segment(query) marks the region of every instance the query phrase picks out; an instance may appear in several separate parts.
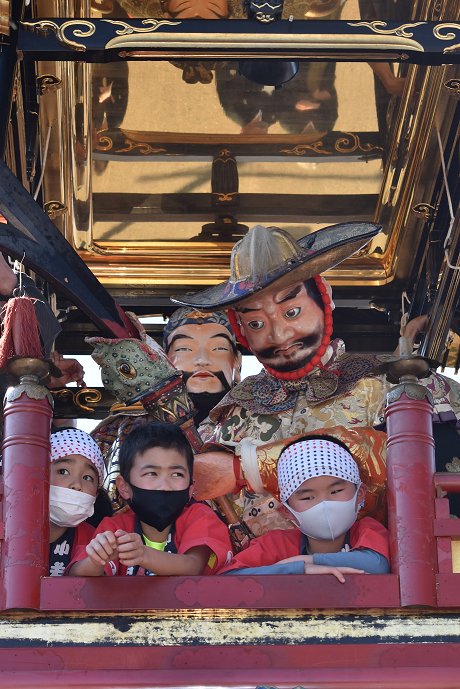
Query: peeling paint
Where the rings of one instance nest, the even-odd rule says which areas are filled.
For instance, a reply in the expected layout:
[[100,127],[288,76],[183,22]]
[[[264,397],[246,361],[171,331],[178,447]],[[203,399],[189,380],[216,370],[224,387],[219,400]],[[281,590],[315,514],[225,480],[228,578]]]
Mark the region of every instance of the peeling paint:
[[36,645],[55,646],[74,644],[83,645],[151,645],[158,646],[276,644],[310,644],[355,643],[358,639],[361,643],[430,642],[457,642],[460,637],[460,616],[451,614],[441,616],[418,614],[412,616],[368,614],[348,614],[342,615],[318,613],[286,616],[262,615],[240,615],[238,610],[234,617],[217,615],[201,616],[175,613],[161,617],[149,615],[134,615],[75,617],[4,618],[0,620],[0,646]]

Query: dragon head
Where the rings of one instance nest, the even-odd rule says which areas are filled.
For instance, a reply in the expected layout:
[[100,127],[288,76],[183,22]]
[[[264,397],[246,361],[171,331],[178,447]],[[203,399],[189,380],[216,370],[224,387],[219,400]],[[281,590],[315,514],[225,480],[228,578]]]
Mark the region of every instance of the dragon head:
[[119,402],[129,404],[143,397],[171,376],[180,375],[163,350],[151,337],[147,335],[142,325],[134,314],[127,312],[128,316],[139,332],[139,339],[130,338],[122,339],[110,339],[99,337],[86,338],[85,341],[93,346],[94,350],[92,357],[101,368],[102,381],[105,388],[111,393],[116,396]]

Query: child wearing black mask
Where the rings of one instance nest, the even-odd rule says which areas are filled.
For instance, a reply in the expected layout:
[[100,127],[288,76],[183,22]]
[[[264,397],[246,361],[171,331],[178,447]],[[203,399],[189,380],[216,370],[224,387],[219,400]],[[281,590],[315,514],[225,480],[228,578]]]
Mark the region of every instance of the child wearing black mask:
[[120,474],[117,478],[117,489],[130,507],[128,511],[103,520],[97,529],[91,542],[75,554],[69,572],[70,576],[135,575],[191,575],[212,574],[232,559],[232,554],[227,528],[207,505],[193,501],[193,453],[190,445],[179,427],[171,424],[151,423],[136,427],[126,438],[120,450]]

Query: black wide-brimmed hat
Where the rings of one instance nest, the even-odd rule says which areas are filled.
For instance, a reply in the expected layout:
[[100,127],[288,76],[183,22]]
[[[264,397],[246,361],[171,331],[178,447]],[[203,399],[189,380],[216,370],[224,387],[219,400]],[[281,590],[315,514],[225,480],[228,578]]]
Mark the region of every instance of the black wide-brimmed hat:
[[287,232],[278,228],[266,228],[260,225],[253,227],[244,238],[234,245],[231,257],[231,276],[229,280],[194,294],[172,297],[173,303],[209,310],[221,310],[241,303],[256,295],[260,296],[268,291],[276,284],[277,289],[281,289],[297,282],[306,280],[334,267],[357,252],[382,230],[382,226],[372,223],[355,223],[351,222],[327,227],[317,231],[297,241]]

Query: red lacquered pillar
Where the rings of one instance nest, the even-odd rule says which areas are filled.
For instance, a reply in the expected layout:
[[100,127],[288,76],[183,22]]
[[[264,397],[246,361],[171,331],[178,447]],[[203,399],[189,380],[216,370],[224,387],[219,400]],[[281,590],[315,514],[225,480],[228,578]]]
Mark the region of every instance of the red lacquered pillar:
[[52,417],[52,399],[48,390],[38,383],[38,376],[21,376],[20,385],[9,389],[4,410],[3,468],[4,486],[5,544],[3,553],[2,570],[5,594],[4,609],[40,609],[40,577],[48,575],[49,547],[49,475],[50,453],[50,429]]
[[387,397],[386,421],[388,437],[387,448],[388,506],[390,541],[391,571],[400,576],[401,606],[413,605],[436,606],[436,548],[433,525],[435,492],[434,483],[435,464],[432,425],[433,401],[430,393],[425,387],[414,382],[407,382],[393,388]]

